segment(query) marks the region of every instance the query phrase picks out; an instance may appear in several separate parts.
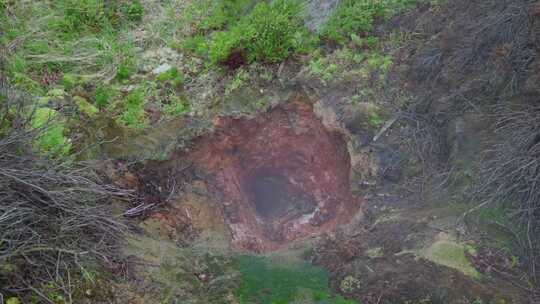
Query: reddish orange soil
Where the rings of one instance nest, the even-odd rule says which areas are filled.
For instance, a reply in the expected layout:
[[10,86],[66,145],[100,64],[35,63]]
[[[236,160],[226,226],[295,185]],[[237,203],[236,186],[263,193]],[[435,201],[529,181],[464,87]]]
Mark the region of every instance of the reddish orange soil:
[[196,139],[191,148],[180,157],[190,159],[198,167],[208,174],[212,193],[222,205],[222,212],[232,231],[234,243],[248,250],[258,252],[272,250],[289,241],[312,234],[333,229],[340,223],[348,221],[355,213],[359,207],[361,201],[351,195],[349,183],[350,159],[343,136],[335,132],[329,132],[314,114],[312,105],[296,97],[295,101],[260,115],[253,119],[221,117],[214,120],[215,132]]

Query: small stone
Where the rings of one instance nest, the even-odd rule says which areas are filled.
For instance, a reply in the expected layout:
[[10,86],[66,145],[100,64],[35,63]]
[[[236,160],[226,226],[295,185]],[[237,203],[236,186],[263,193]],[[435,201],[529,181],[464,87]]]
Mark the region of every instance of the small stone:
[[377,247],[369,249],[366,251],[366,255],[371,259],[379,258],[383,256],[384,255],[383,250],[381,247]]
[[157,75],[161,74],[170,70],[173,67],[170,64],[166,63],[164,63],[152,70],[152,74]]

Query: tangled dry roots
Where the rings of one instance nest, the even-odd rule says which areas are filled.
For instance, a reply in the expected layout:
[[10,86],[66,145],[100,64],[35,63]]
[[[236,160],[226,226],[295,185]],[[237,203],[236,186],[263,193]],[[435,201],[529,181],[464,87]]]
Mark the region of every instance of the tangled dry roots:
[[0,294],[4,296],[13,295],[26,298],[31,294],[40,298],[40,302],[52,303],[46,294],[41,291],[43,286],[47,286],[57,294],[61,294],[70,302],[73,286],[88,265],[98,265],[103,262],[113,263],[117,257],[117,247],[121,241],[125,227],[119,219],[112,216],[111,208],[109,202],[112,197],[128,197],[128,193],[118,188],[106,184],[90,166],[75,162],[60,162],[43,159],[32,153],[31,143],[44,130],[29,128],[29,106],[24,97],[14,95],[13,91],[2,89],[0,93],[0,266]]
[[408,124],[402,138],[412,138],[411,150],[425,162],[432,163],[436,154],[443,165],[441,170],[449,170],[444,164],[450,162],[449,140],[448,125],[465,113],[482,113],[486,117],[494,115],[496,122],[493,128],[497,135],[483,162],[483,170],[475,185],[477,190],[475,198],[483,202],[475,210],[485,207],[489,208],[496,204],[505,204],[521,231],[512,231],[519,241],[522,248],[528,257],[532,275],[535,280],[539,260],[536,256],[540,245],[540,192],[538,188],[540,181],[540,108],[537,76],[538,72],[540,41],[540,4],[534,0],[500,0],[496,1],[468,0],[448,1],[441,14],[430,18],[418,26],[425,37],[433,37],[424,45],[413,42],[407,81],[412,81],[416,99],[402,113]]
[[482,176],[479,190],[483,196],[487,198],[483,205],[493,203],[510,204],[509,209],[513,211],[511,215],[517,218],[522,227],[522,231],[516,232],[522,248],[526,249],[532,274],[535,279],[538,260],[536,253],[540,245],[540,241],[538,237],[540,229],[540,105],[536,102],[526,103],[517,107],[503,106],[497,107],[495,111],[498,117],[495,130],[499,139],[490,151],[487,160],[483,165]]

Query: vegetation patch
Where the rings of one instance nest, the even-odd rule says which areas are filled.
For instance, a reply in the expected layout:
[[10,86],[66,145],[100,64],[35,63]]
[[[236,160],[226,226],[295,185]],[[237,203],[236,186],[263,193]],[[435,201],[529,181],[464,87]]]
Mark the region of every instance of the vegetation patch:
[[64,135],[65,131],[65,123],[57,111],[49,108],[38,108],[35,112],[32,121],[32,128],[37,129],[43,129],[43,132],[39,136],[35,138],[35,148],[39,153],[56,157],[66,156],[69,152],[71,145],[69,139]]
[[[112,215],[110,198],[126,198],[130,195],[125,191],[102,181],[94,169],[84,164],[69,160],[47,158],[35,153],[35,149],[48,155],[63,156],[70,150],[70,143],[63,135],[64,128],[60,113],[48,108],[38,108],[33,116],[28,113],[33,107],[32,100],[10,93],[2,95],[10,90],[0,87],[0,122],[10,122],[12,127],[0,132],[0,202],[0,266],[0,293],[6,300],[15,295],[24,303],[63,303],[70,299],[72,303],[78,302],[73,296],[79,283],[84,281],[84,273],[92,267],[97,268],[105,261],[109,263],[119,258],[117,249],[121,243],[126,228],[120,220]],[[14,297],[11,303],[17,303]]]
[[354,304],[355,302],[345,299],[340,296],[334,296],[329,287],[328,273],[323,269],[312,265],[308,263],[303,263],[291,265],[278,265],[273,263],[268,259],[263,257],[249,256],[240,256],[235,259],[236,268],[241,272],[241,285],[237,292],[240,303],[282,304],[297,303],[302,303],[302,301],[311,300],[311,303],[326,304]]
[[[220,1],[216,9],[207,17],[202,19],[199,25],[199,31],[183,43],[184,48],[206,56],[215,64],[226,64],[233,67],[239,66],[245,63],[255,61],[271,63],[281,62],[292,54],[306,52],[313,46],[313,38],[303,24],[301,2],[296,0],[279,0],[270,2],[262,1],[256,4],[252,1]],[[203,33],[212,30],[216,30],[208,35]]]
[[320,31],[321,36],[328,40],[340,43],[344,43],[350,40],[352,35],[360,34],[364,36],[373,29],[375,21],[379,19],[385,19],[408,7],[416,2],[415,0],[383,0],[379,1],[367,0],[343,0],[325,25]]
[[481,274],[473,267],[467,256],[467,252],[473,251],[473,249],[450,239],[445,233],[439,236],[438,240],[422,251],[421,256],[437,264],[456,269],[467,275],[477,279],[481,278]]
[[139,88],[130,93],[124,100],[124,109],[122,114],[120,115],[119,120],[120,123],[128,127],[135,129],[143,129],[147,126],[148,122],[144,109],[145,98],[143,89]]

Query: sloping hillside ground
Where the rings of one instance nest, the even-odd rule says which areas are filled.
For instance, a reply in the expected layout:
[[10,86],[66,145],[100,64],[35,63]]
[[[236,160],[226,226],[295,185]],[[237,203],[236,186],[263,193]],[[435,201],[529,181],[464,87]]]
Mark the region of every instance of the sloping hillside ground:
[[[66,117],[64,136],[78,158],[106,160],[99,164],[116,184],[135,190],[138,198],[129,204],[118,202],[117,210],[133,228],[123,249],[124,259],[90,274],[86,273],[74,300],[51,282],[31,301],[49,303],[426,303],[536,303],[538,235],[538,130],[540,3],[520,0],[478,1],[390,1],[367,21],[354,15],[372,8],[369,4],[354,12],[354,0],[340,3],[354,13],[353,22],[337,1],[311,0],[303,8],[308,28],[320,34],[307,34],[291,25],[295,43],[282,42],[272,53],[267,45],[242,46],[245,27],[235,31],[241,15],[249,15],[257,1],[230,1],[230,7],[207,1],[133,1],[125,15],[129,24],[104,35],[102,28],[67,40],[69,46],[40,41],[56,29],[42,30],[43,19],[7,22],[28,30],[3,41],[7,83],[38,97],[40,104]],[[40,3],[23,7],[8,1],[3,8],[11,16],[49,6]],[[10,289],[11,298],[32,299]],[[66,152],[54,150],[55,158]]]

